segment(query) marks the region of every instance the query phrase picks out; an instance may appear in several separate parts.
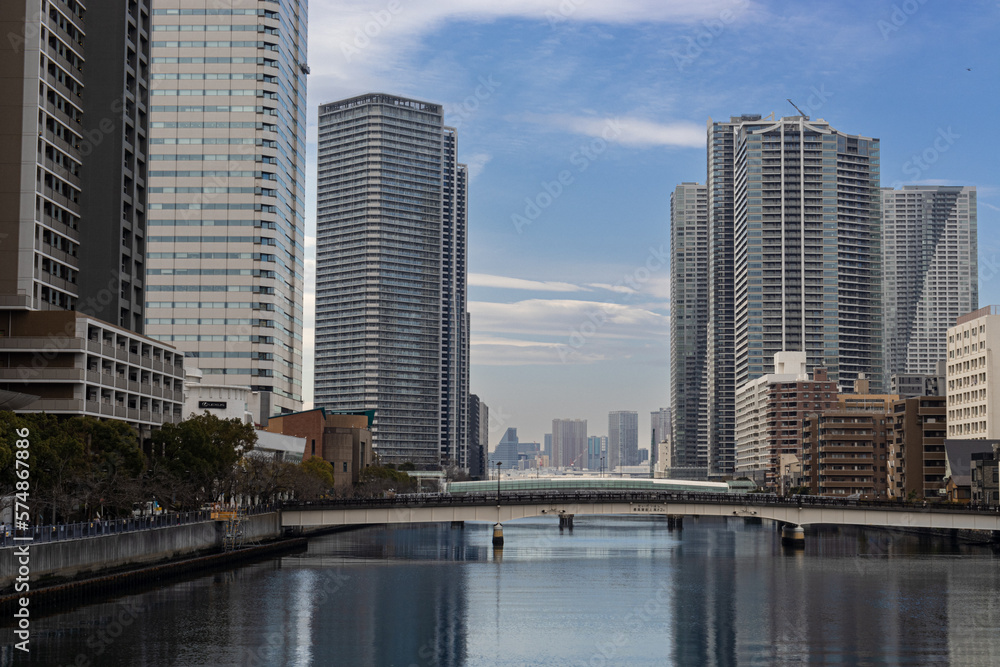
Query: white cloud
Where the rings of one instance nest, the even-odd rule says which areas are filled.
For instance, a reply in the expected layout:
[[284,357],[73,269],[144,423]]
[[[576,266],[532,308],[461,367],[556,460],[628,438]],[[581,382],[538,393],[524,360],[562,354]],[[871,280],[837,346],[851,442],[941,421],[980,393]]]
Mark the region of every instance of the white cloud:
[[473,330],[478,333],[509,334],[550,337],[555,341],[565,343],[578,334],[591,338],[610,338],[634,340],[655,339],[667,336],[669,332],[669,317],[647,309],[625,304],[592,301],[531,299],[512,303],[498,303],[478,301],[469,302]]
[[659,123],[635,117],[612,117],[608,118],[554,114],[548,115],[526,114],[521,119],[531,122],[595,138],[601,138],[609,142],[638,147],[667,146],[705,148],[706,139],[704,125],[686,121],[667,123]]
[[546,281],[538,281],[476,273],[471,273],[467,275],[468,286],[524,290],[548,291],[553,292],[567,292],[590,291],[583,287],[569,283]]
[[313,63],[314,79],[319,79],[320,88],[354,89],[355,94],[380,90],[397,90],[401,72],[410,69],[405,57],[419,46],[423,38],[449,21],[475,21],[486,22],[502,19],[526,19],[547,22],[556,31],[564,26],[579,23],[628,24],[690,24],[707,19],[715,19],[724,11],[732,9],[733,0],[619,0],[615,3],[581,0],[508,0],[501,2],[469,2],[465,0],[391,0],[375,3],[365,0],[338,0],[312,4],[309,20],[310,59]]
[[469,182],[474,181],[482,172],[485,168],[486,164],[491,161],[492,155],[485,153],[479,153],[462,158],[468,169]]

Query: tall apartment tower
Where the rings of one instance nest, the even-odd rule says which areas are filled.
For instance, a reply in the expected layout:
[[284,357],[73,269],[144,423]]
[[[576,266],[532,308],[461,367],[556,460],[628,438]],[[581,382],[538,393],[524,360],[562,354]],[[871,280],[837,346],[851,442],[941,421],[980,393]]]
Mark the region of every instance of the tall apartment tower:
[[711,288],[708,331],[709,474],[733,474],[733,389],[772,371],[773,355],[783,351],[805,351],[808,368],[825,367],[831,380],[848,389],[861,372],[874,376],[873,391],[880,392],[882,379],[881,250],[881,196],[879,188],[879,140],[840,132],[824,121],[802,116],[783,117],[739,116],[726,123],[709,122],[708,189]]
[[0,6],[0,21],[6,35],[0,60],[0,103],[5,108],[3,170],[0,194],[4,236],[0,248],[0,304],[7,310],[76,310],[139,334],[143,331],[149,53],[149,2],[97,3],[89,9],[76,0],[34,1],[16,0]]
[[734,463],[735,416],[734,341],[734,245],[734,175],[735,133],[742,123],[761,119],[759,115],[731,116],[730,122],[707,120],[707,170],[706,187],[708,214],[708,310],[706,354],[706,404],[709,417],[707,429],[708,440],[706,461],[709,475],[720,476],[732,474]]
[[315,404],[334,410],[375,410],[374,443],[384,461],[396,463],[411,461],[419,465],[467,467],[469,324],[466,302],[467,168],[456,161],[456,132],[444,126],[442,106],[385,94],[368,94],[319,107]]
[[707,467],[708,441],[708,375],[706,371],[707,356],[710,282],[707,186],[683,182],[671,194],[670,263],[671,318],[670,322],[671,386],[672,438],[654,438],[651,451],[655,459],[656,445],[663,439],[673,440],[673,461],[667,463],[667,467]]
[[139,429],[141,438],[163,423],[180,421],[183,401],[183,354],[142,336],[145,272],[150,23],[149,1],[92,3],[89,9],[79,0],[14,0],[0,4],[0,106],[4,120],[0,141],[0,309],[5,310],[0,327],[0,389],[11,394],[5,406],[27,412],[118,418]]
[[960,316],[978,309],[977,193],[975,187],[908,185],[899,190],[883,187],[882,194],[884,276],[883,281],[885,372],[887,388],[889,377],[909,374],[931,376],[936,375],[937,363],[947,358],[947,331]]
[[622,466],[628,466],[639,465],[638,444],[638,413],[634,411],[613,411],[609,413],[608,438],[608,454],[611,468]]
[[474,479],[487,479],[487,464],[489,425],[489,415],[488,406],[475,394],[469,393],[468,430],[468,467],[469,475]]
[[552,424],[552,446],[551,465],[555,467],[574,467],[583,468],[587,466],[588,443],[587,430],[587,421],[579,419],[553,419]]
[[260,418],[302,409],[302,359],[305,234],[306,39],[307,31],[306,0],[252,3],[220,2],[216,0],[158,0],[153,11],[148,243],[147,334],[182,348],[210,382],[247,386],[260,393]]

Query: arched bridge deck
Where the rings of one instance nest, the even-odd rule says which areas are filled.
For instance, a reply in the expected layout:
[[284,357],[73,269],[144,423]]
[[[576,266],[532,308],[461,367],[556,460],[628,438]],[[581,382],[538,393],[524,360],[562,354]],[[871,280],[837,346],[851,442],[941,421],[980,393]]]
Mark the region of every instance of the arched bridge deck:
[[281,511],[282,526],[291,527],[466,521],[504,522],[527,517],[555,515],[645,515],[755,517],[799,525],[825,524],[888,527],[1000,530],[1000,514],[995,507],[988,511],[948,505],[923,505],[870,501],[852,501],[804,496],[788,499],[752,494],[668,493],[657,492],[551,492],[502,493],[498,504],[497,494],[426,494],[379,499],[352,499],[289,503]]

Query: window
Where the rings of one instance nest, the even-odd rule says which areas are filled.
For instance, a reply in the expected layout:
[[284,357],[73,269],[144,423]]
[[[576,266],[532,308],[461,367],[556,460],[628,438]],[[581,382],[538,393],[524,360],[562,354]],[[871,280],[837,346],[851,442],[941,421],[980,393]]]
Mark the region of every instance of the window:
[[346,462],[343,462],[343,472],[346,473],[348,472],[348,462],[344,461]]

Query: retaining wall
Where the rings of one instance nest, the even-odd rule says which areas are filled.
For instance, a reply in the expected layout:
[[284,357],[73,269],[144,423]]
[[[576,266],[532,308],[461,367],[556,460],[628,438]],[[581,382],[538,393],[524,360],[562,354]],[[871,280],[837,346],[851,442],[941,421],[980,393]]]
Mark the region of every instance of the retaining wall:
[[[30,580],[33,586],[85,576],[99,576],[115,570],[215,552],[222,548],[226,524],[220,520],[195,523],[87,538],[44,543],[21,543],[30,545],[29,556]],[[279,514],[274,512],[249,516],[243,522],[244,541],[258,542],[279,537],[282,533]],[[8,592],[13,586],[19,563],[13,547],[0,549],[0,592]]]

